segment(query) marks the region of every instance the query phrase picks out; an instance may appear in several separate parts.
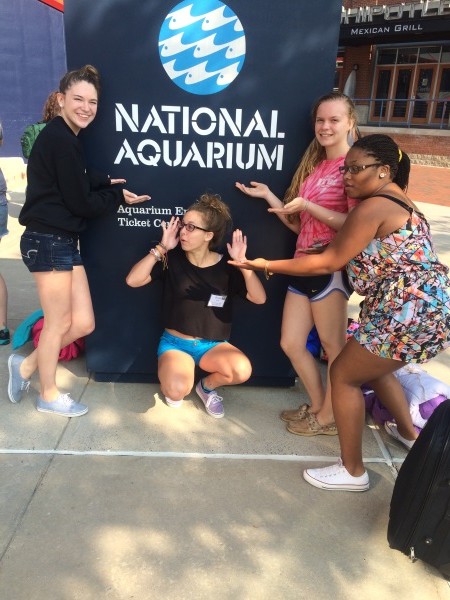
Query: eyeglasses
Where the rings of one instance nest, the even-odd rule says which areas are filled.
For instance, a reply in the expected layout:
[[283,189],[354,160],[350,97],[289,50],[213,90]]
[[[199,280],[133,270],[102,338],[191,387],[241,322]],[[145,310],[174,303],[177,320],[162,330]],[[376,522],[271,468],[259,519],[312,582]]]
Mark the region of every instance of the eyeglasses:
[[207,232],[210,231],[206,229],[198,226],[192,223],[189,223],[179,222],[178,227],[179,231],[185,227],[188,232],[192,232],[196,229]]
[[339,167],[339,171],[342,175],[348,172],[350,172],[350,174],[354,175],[359,173],[367,168],[377,166],[382,166],[381,163],[372,163],[374,164],[362,165],[352,165],[348,166],[344,165]]

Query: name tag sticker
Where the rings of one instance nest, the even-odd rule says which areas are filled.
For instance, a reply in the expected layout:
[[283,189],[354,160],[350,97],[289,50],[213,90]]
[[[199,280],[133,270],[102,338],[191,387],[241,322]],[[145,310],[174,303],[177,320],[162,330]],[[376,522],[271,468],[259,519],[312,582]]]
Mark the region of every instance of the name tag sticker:
[[225,303],[227,296],[226,296],[211,294],[210,298],[208,302],[207,306],[214,307],[223,307]]

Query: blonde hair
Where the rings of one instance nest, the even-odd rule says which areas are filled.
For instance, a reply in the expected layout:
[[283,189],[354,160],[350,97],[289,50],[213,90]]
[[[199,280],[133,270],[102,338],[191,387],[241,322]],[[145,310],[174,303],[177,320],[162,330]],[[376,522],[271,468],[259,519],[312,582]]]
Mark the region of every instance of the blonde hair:
[[303,155],[291,181],[290,185],[286,191],[283,200],[285,204],[289,202],[298,196],[300,187],[303,182],[313,171],[318,164],[326,158],[326,150],[321,146],[316,138],[314,138],[309,145]]
[[[326,152],[315,137],[306,150],[301,159],[295,172],[290,185],[286,191],[283,200],[286,204],[298,196],[300,187],[304,180],[312,173],[316,166],[326,158]],[[313,106],[311,114],[313,125],[314,125],[320,105],[329,101],[344,101],[347,107],[349,120],[353,122],[355,128],[356,127],[357,117],[354,103],[348,96],[339,92],[333,92],[319,98]]]

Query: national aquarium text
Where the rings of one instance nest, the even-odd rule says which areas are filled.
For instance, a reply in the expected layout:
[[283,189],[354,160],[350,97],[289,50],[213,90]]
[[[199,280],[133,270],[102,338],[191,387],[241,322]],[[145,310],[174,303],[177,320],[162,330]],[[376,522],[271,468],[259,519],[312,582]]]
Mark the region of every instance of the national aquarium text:
[[115,132],[125,134],[119,143],[115,157],[114,164],[122,164],[128,162],[136,166],[143,165],[151,167],[165,166],[183,168],[194,165],[203,168],[233,169],[282,170],[283,163],[284,145],[279,141],[285,139],[285,133],[278,130],[279,110],[272,110],[263,116],[258,110],[220,108],[213,110],[208,107],[197,107],[165,105],[144,110],[137,103],[126,106],[121,103],[115,103]]

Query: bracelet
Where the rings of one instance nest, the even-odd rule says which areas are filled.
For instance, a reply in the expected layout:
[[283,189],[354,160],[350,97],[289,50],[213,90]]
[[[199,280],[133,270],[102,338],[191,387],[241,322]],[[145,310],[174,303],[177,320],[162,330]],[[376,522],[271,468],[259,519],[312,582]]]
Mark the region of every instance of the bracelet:
[[162,257],[161,253],[156,249],[158,248],[152,248],[149,253],[153,255],[155,257],[158,262],[162,261]]
[[162,249],[166,252],[168,252],[168,250],[166,246],[161,242],[157,242],[159,243],[157,245],[161,246]]
[[310,200],[309,199],[305,199],[305,202],[302,210],[300,211],[303,212],[307,209],[307,207],[310,202]]
[[149,253],[153,255],[159,263],[161,260],[163,264],[163,270],[167,269],[168,267],[168,258],[167,253],[163,254],[157,249],[158,244],[156,247],[151,249]]
[[266,261],[264,268],[264,272],[266,280],[269,280],[269,277],[273,275],[273,272],[270,272],[269,269],[269,261]]

